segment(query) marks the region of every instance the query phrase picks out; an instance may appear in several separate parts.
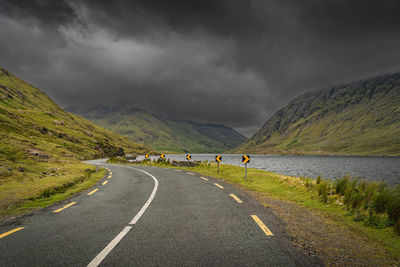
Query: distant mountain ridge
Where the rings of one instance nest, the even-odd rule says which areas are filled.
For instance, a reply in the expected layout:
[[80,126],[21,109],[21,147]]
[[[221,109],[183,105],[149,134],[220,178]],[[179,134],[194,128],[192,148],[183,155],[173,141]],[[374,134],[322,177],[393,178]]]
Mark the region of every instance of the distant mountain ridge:
[[391,156],[400,155],[400,73],[385,75],[306,93],[295,98],[287,105],[279,110],[268,119],[258,132],[253,135],[249,140],[235,150],[237,152],[257,153],[322,154],[369,155],[386,155]]
[[138,143],[142,143],[151,148],[158,151],[184,153],[188,152],[193,153],[222,152],[236,147],[248,139],[231,128],[224,125],[201,123],[190,121],[175,119],[159,115],[155,115],[141,109],[124,106],[120,107],[111,107],[100,105],[92,108],[72,107],[66,109],[70,112],[81,115],[96,124],[102,127],[125,136]]

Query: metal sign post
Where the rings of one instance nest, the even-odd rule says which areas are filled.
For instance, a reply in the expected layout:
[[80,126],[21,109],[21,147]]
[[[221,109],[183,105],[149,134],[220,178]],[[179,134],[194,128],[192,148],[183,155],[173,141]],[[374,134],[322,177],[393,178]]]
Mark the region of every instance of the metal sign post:
[[245,175],[244,179],[247,180],[247,165],[250,161],[250,156],[248,155],[242,155],[242,163],[245,163]]
[[215,159],[217,163],[217,172],[219,175],[219,164],[222,160],[222,156],[221,155],[217,155],[215,158]]

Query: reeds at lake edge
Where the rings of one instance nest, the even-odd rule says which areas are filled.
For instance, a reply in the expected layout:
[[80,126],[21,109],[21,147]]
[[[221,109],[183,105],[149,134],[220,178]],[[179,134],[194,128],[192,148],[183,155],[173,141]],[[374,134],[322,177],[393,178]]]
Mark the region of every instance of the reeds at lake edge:
[[377,228],[381,228],[393,226],[396,233],[400,235],[400,186],[390,186],[383,182],[365,180],[348,176],[345,176],[340,178],[332,180],[326,179],[319,177],[313,183],[311,178],[307,178],[301,177],[302,184],[311,190],[315,190],[318,194],[319,200],[324,203],[333,202],[339,205],[343,205],[347,211],[347,215],[352,215],[354,220],[363,222],[365,225]]

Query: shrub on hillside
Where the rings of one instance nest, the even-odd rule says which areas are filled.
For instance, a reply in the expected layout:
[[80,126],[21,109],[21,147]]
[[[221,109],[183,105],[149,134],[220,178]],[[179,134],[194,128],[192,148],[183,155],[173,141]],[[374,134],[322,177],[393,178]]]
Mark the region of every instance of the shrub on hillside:
[[381,184],[378,189],[376,193],[373,198],[371,207],[373,212],[377,213],[378,214],[386,212],[388,203],[389,201],[389,194],[390,196],[389,190],[385,184]]
[[398,224],[400,220],[400,188],[398,187],[393,189],[392,188],[390,196],[388,197],[388,201],[387,210],[389,219],[395,224]]
[[336,194],[343,196],[345,192],[350,179],[349,176],[345,176],[343,177],[338,179],[336,182],[335,188]]
[[327,203],[328,201],[328,194],[330,187],[330,185],[328,181],[326,180],[321,180],[317,188],[319,189],[317,189],[319,197],[319,198],[323,203]]

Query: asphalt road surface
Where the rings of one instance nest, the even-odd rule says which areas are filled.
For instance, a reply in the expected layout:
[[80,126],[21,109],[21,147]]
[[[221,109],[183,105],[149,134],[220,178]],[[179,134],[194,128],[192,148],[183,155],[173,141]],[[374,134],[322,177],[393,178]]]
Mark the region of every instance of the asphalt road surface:
[[0,266],[306,266],[321,265],[315,259],[302,255],[296,248],[292,247],[286,234],[281,232],[280,220],[258,202],[236,188],[222,182],[190,172],[171,169],[142,166],[123,166],[106,164],[101,161],[91,161],[92,164],[99,163],[110,170],[108,175],[92,188],[63,202],[21,218],[7,225],[0,226]]

